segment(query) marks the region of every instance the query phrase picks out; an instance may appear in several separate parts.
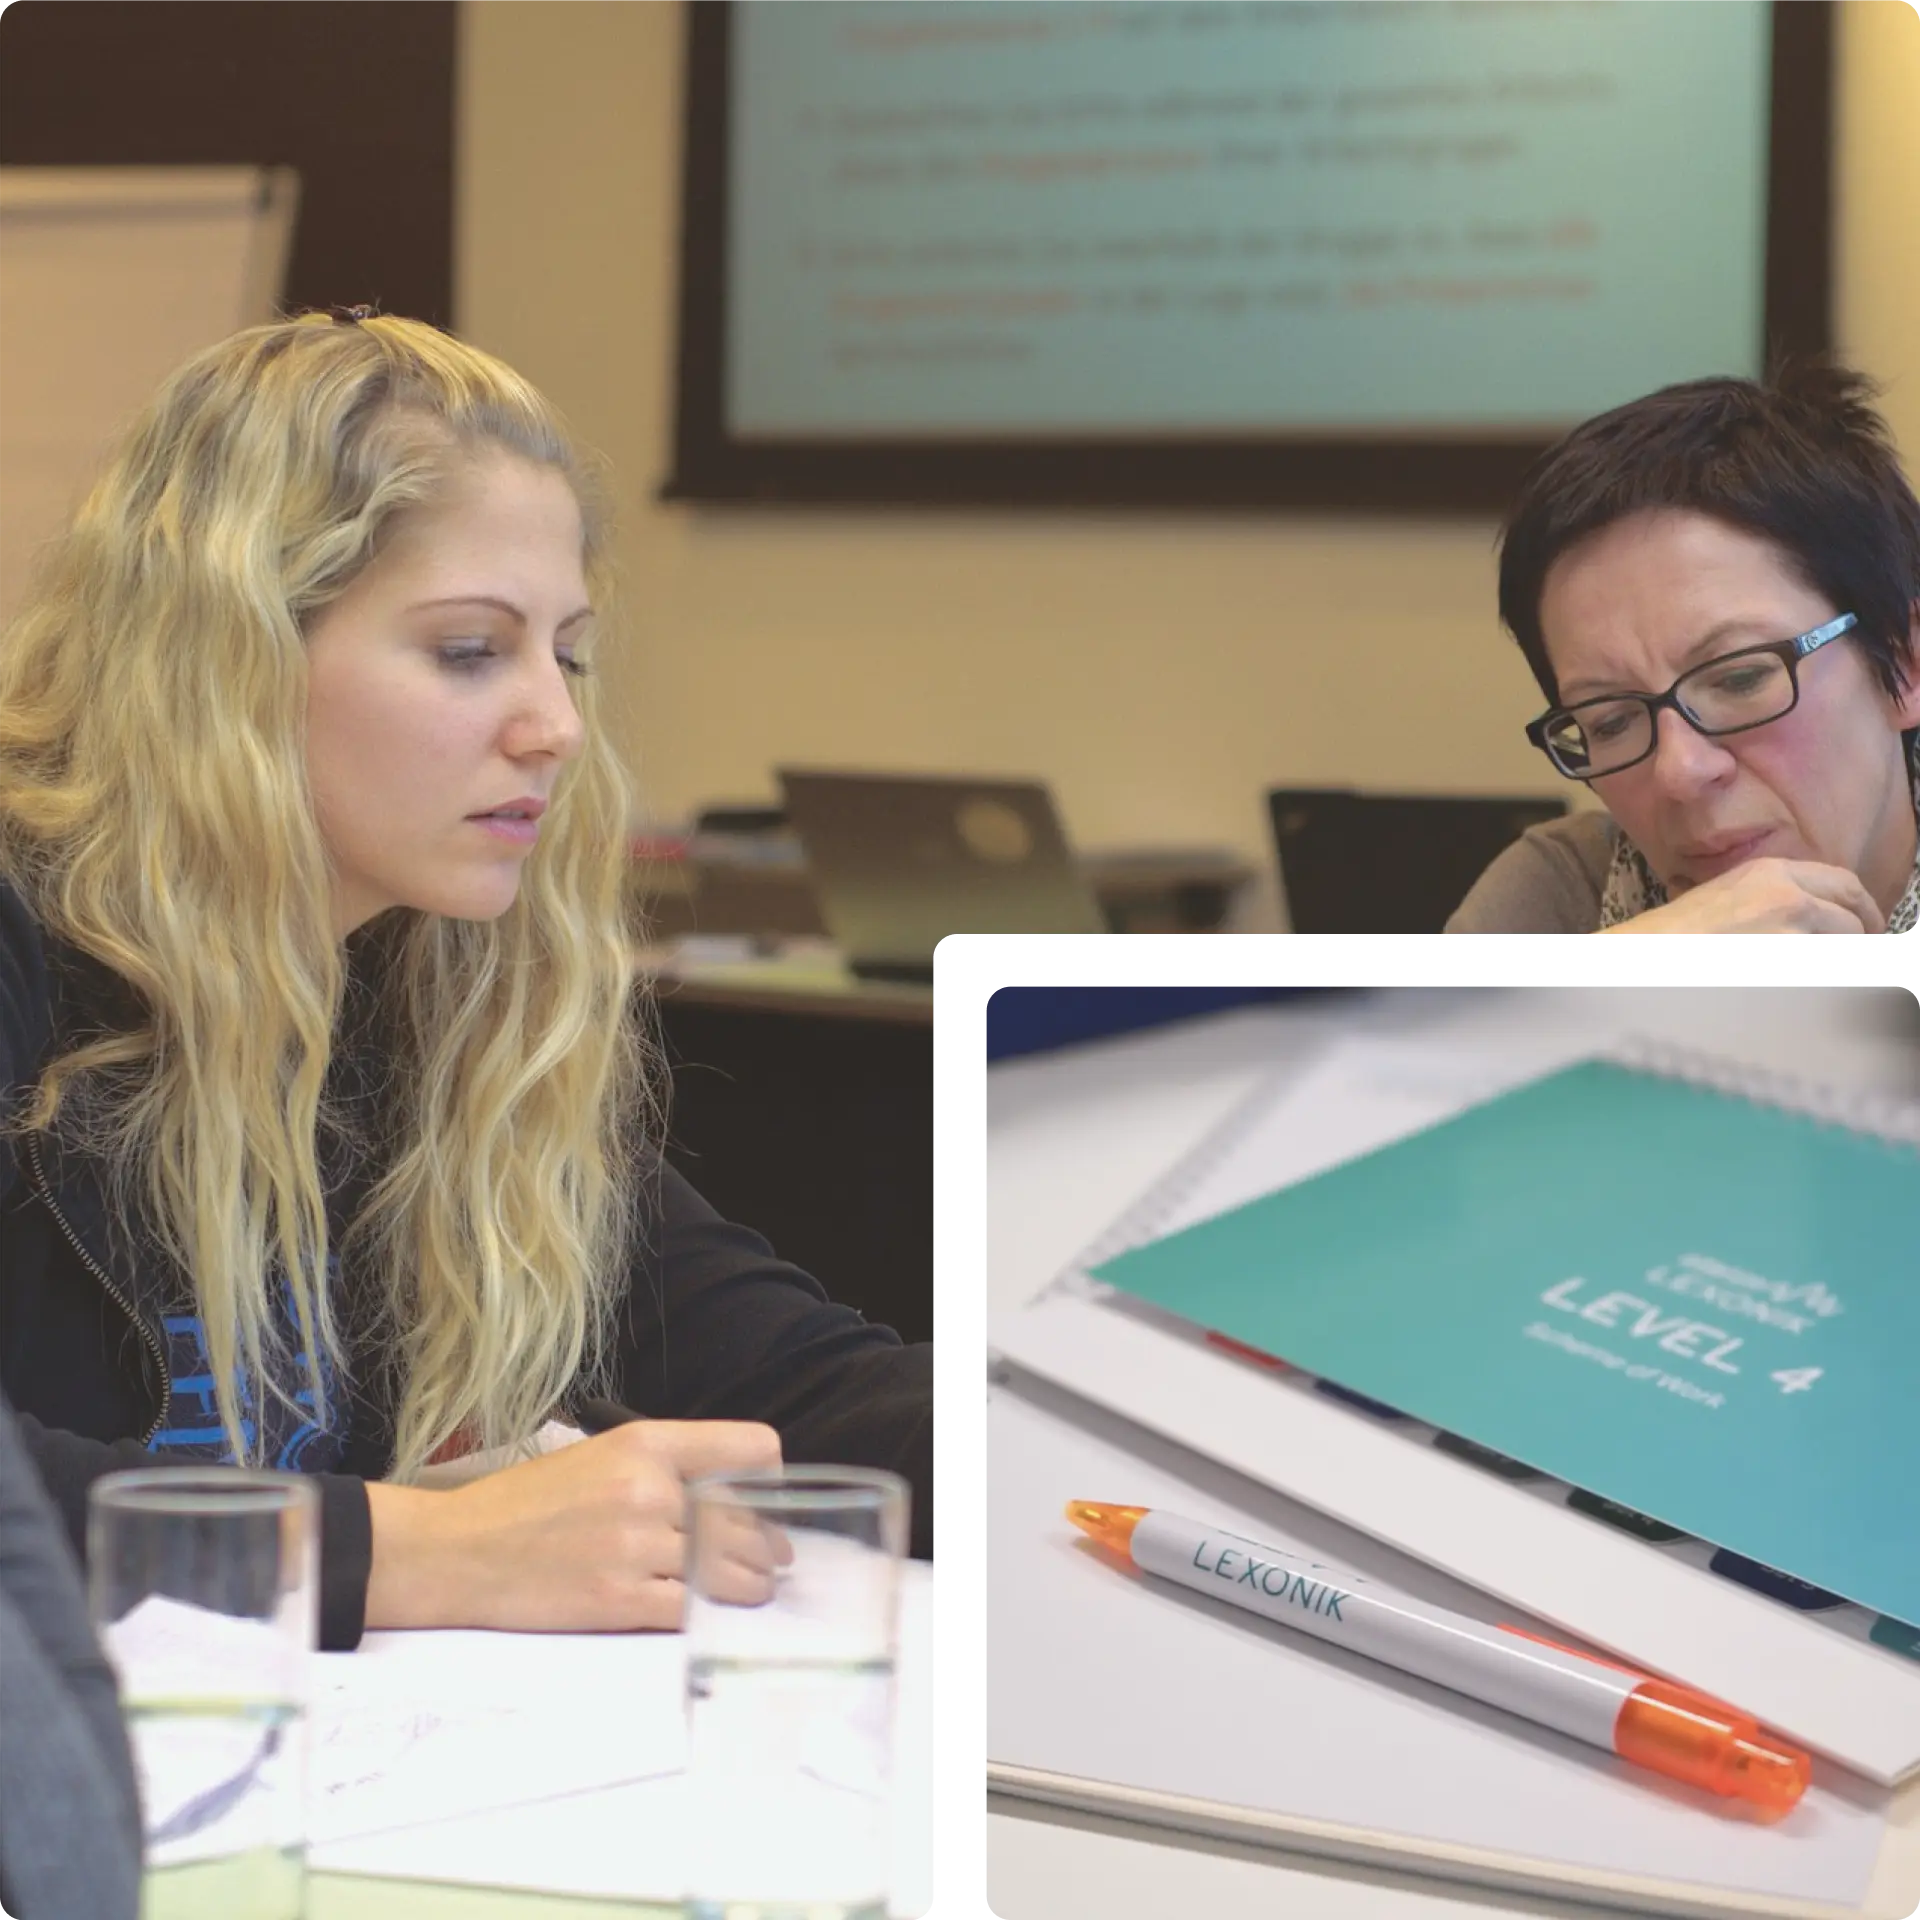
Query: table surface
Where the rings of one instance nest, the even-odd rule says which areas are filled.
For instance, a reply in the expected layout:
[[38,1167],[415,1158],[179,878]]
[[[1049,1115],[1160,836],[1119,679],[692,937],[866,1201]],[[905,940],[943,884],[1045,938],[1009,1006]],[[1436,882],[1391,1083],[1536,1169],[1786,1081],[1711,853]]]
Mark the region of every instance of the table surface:
[[[671,1882],[659,1850],[670,1845],[660,1819],[685,1820],[684,1803],[659,1801],[669,1778],[650,1769],[607,1791],[587,1788],[551,1798],[551,1782],[532,1799],[424,1820],[324,1843],[325,1871],[309,1867],[301,1920],[606,1920],[680,1920],[683,1903],[571,1889]],[[913,1920],[932,1906],[935,1841],[935,1570],[930,1562],[902,1562],[895,1829],[888,1842],[893,1920]],[[142,1920],[255,1920],[218,1881],[227,1862],[216,1860],[148,1872],[142,1891]],[[662,1666],[671,1636],[649,1636],[661,1649],[642,1663],[653,1675],[651,1701],[660,1702],[660,1681],[680,1690],[679,1668]],[[530,1645],[521,1674],[545,1696],[560,1680],[550,1662]],[[741,1806],[742,1832],[751,1832],[751,1790]],[[489,1882],[495,1871],[510,1883],[525,1875],[534,1886]],[[598,1651],[582,1644],[582,1655],[598,1672]],[[563,1661],[569,1684],[581,1673],[575,1662]],[[376,1684],[366,1698],[376,1704],[387,1691]],[[435,1660],[429,1670],[459,1673]]]
[[[680,1905],[593,1900],[519,1891],[329,1874],[309,1875],[304,1920],[678,1920]],[[142,1920],[200,1920],[206,1909],[198,1894],[195,1868],[183,1867],[149,1875]]]
[[[1564,1019],[1584,1001],[1611,1010],[1633,1001],[1636,1024],[1654,1036],[1821,1081],[1913,1097],[1920,1094],[1920,1026],[1902,995],[1807,989],[1529,990],[1520,993],[1415,991],[1304,1001],[1219,1015],[1106,1043],[1007,1062],[990,1070],[988,1088],[988,1316],[1028,1302],[1146,1186],[1250,1092],[1273,1066],[1307,1055],[1326,1033],[1415,1031],[1496,1016],[1496,1000],[1524,1019]],[[1318,1920],[1474,1920],[1480,1916],[1566,1916],[1566,1910],[1524,1896],[1187,1835],[990,1795],[987,1846],[988,1898],[1000,1920],[1053,1920],[1065,1913],[1098,1913],[1106,1920],[1186,1920],[1195,1913],[1303,1914]]]
[[863,979],[854,974],[836,949],[819,942],[794,942],[782,952],[713,959],[669,946],[651,950],[642,958],[662,999],[697,1006],[830,1019],[856,1019],[932,1029],[933,997],[931,985]]

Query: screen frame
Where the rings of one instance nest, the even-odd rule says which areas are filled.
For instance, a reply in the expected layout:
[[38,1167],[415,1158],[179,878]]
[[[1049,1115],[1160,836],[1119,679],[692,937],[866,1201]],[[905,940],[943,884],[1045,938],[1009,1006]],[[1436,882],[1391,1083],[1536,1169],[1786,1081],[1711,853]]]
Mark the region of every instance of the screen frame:
[[[676,398],[671,470],[659,493],[668,502],[762,507],[1018,507],[1332,511],[1482,516],[1504,508],[1551,437],[1525,434],[1112,436],[740,438],[729,431],[725,415],[730,97],[734,0],[684,0],[685,68]],[[1763,319],[1767,356],[1825,354],[1832,347],[1833,8],[1829,0],[1771,0],[1769,135]]]

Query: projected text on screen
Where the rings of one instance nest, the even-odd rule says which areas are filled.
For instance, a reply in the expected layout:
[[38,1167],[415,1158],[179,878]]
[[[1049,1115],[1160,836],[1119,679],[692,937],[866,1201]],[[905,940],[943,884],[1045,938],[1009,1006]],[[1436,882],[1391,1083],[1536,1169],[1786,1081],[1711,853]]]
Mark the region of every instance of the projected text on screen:
[[735,435],[812,437],[1509,430],[1560,425],[1677,378],[1757,371],[1762,351],[1769,69],[1767,7],[1749,0],[1414,0],[1414,4],[1203,3],[788,4],[751,0],[737,9],[731,111],[726,413]]

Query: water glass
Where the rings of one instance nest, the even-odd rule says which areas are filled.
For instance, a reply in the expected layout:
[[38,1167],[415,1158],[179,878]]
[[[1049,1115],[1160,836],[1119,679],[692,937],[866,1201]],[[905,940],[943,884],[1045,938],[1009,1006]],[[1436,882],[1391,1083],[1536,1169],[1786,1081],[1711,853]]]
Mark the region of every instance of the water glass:
[[90,1490],[89,1555],[90,1611],[117,1677],[140,1783],[147,1854],[146,1920],[174,1913],[200,1920],[299,1920],[304,1904],[306,1759],[309,1664],[317,1634],[318,1501],[316,1488],[300,1476],[232,1468],[145,1470],[107,1475]]
[[703,1477],[689,1487],[686,1635],[689,1750],[688,1920],[885,1920],[888,1882],[900,1577],[907,1536],[908,1488],[896,1474],[853,1468],[790,1467]]

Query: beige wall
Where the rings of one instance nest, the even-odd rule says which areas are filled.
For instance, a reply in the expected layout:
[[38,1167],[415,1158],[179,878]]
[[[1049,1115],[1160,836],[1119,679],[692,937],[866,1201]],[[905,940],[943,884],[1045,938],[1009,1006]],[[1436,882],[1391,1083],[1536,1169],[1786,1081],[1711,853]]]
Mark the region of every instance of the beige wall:
[[[1076,843],[1225,843],[1267,860],[1262,789],[1275,782],[1552,791],[1555,785],[1519,733],[1538,696],[1493,613],[1492,525],[1251,516],[810,513],[788,517],[659,506],[671,427],[682,18],[666,0],[468,0],[463,28],[457,310],[464,331],[532,376],[614,464],[620,481],[634,644],[609,675],[650,808],[675,815],[708,798],[769,795],[775,761],[1033,773],[1052,780]],[[1839,332],[1844,352],[1891,385],[1886,403],[1911,469],[1920,463],[1920,115],[1920,19],[1904,0],[1848,0],[1842,11],[1839,95]]]

